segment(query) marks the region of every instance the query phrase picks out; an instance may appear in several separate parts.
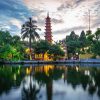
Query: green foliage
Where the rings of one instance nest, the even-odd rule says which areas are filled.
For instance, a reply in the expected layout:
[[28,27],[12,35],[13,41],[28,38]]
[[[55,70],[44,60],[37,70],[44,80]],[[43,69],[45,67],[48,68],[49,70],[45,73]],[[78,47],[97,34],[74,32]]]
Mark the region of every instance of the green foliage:
[[59,58],[64,56],[64,54],[63,50],[61,50],[60,46],[56,44],[52,44],[52,45],[46,41],[45,40],[41,40],[39,41],[38,41],[34,47],[34,52],[37,54],[41,54],[42,52],[43,56],[46,52],[47,53],[51,56],[52,56],[54,60],[59,59]]
[[95,33],[95,38],[98,42],[100,39],[100,29],[99,27]]
[[26,68],[21,68],[17,66],[16,67],[9,65],[11,66],[0,66],[0,95],[5,92],[6,93],[13,87],[21,86],[20,85],[23,78],[23,75],[26,75],[23,73],[25,73],[24,69]]
[[20,37],[18,35],[14,35],[12,38],[12,45],[13,45],[17,44],[15,45],[20,44],[21,40],[20,42]]
[[91,53],[92,52],[94,55],[95,56],[99,55],[100,57],[100,47],[99,49],[100,45],[100,29],[98,28],[96,32],[93,34],[92,33],[92,32],[88,34],[87,35],[88,45]]
[[3,46],[8,43],[9,45],[11,42],[12,37],[8,31],[1,31],[0,29],[0,46]]
[[99,47],[100,43],[99,45],[100,39],[100,29],[98,28],[96,32],[95,32],[93,35],[91,30],[87,31],[86,36],[84,31],[82,31],[80,35],[81,36],[77,36],[73,30],[69,36],[66,36],[66,38],[65,42],[67,46],[68,55],[75,55],[77,53],[81,54],[90,53],[94,54],[94,56],[99,55],[100,48]]
[[85,41],[86,40],[86,36],[84,30],[83,30],[80,35],[79,40],[81,41]]
[[70,40],[74,41],[78,39],[78,35],[76,35],[74,31],[72,31],[69,37]]
[[64,56],[65,54],[63,50],[61,49],[59,45],[57,45],[53,44],[53,46],[52,44],[48,52],[50,55],[54,55],[52,56],[54,61],[55,60],[56,60]]
[[91,46],[92,45],[94,40],[93,41],[94,35],[94,33],[93,35],[91,30],[88,30],[86,34],[87,42],[87,46]]
[[31,49],[31,41],[33,38],[33,41],[40,38],[40,37],[36,30],[39,29],[39,30],[41,29],[37,28],[36,24],[35,26],[36,21],[34,20],[31,19],[33,18],[29,18],[29,21],[25,22],[22,26],[21,32],[22,38],[22,39],[29,38],[29,46]]
[[65,42],[67,46],[68,58],[70,58],[70,55],[76,55],[74,54],[79,53],[79,50],[81,46],[80,45],[79,36],[75,34],[75,32],[73,30],[69,36],[66,36],[66,41]]
[[47,52],[49,49],[50,44],[46,41],[45,40],[41,40],[37,42],[35,46],[34,51],[35,53],[39,54],[43,53],[43,54]]
[[87,45],[87,41],[86,36],[84,31],[82,31],[79,38],[80,46],[82,48],[86,47]]
[[[64,43],[67,47],[68,55],[74,56],[77,53],[81,54],[90,53],[94,54],[95,58],[97,55],[100,56],[100,29],[98,28],[96,32],[93,34],[92,35],[92,31],[87,31],[87,32],[86,36],[84,31],[81,32],[80,36],[76,35],[74,31],[73,30],[69,36],[66,36],[66,39],[63,41]],[[38,29],[35,23],[32,19],[28,19],[30,20],[23,24],[21,32],[22,33],[22,37],[23,39],[27,37],[28,37],[30,42],[29,41],[30,47],[32,47],[34,51],[34,53],[41,54],[39,53],[45,54],[46,52],[53,57],[54,60],[58,59],[64,56],[64,52],[63,51],[60,47],[61,43],[59,44],[50,44],[46,41],[45,40],[33,41],[33,44],[31,44],[31,39],[35,40],[35,39],[40,37],[36,31]],[[28,42],[22,42],[20,37],[16,35],[12,37],[8,31],[0,31],[0,58],[2,58],[6,60],[13,60],[28,59],[26,58],[25,57],[25,47],[26,49],[28,45]],[[30,27],[30,29],[27,29],[26,26]]]
[[92,32],[93,31],[89,30],[86,32],[86,36],[88,36],[92,34]]
[[30,61],[32,57],[31,55],[32,41],[32,40],[35,41],[35,40],[40,38],[39,34],[37,33],[37,29],[40,30],[35,24],[37,22],[34,20],[31,19],[33,18],[29,18],[29,21],[25,22],[22,26],[21,32],[22,38],[22,39],[29,38],[29,42],[30,54]]
[[92,47],[92,51],[94,54],[95,55],[99,55],[100,57],[100,41],[98,42],[96,42]]
[[7,31],[0,31],[0,58],[7,60],[17,60],[22,59],[24,54],[23,49],[24,51],[23,45],[20,40],[20,37],[16,35],[15,36],[11,36],[9,32]]
[[4,59],[11,60],[15,60],[19,59],[19,54],[21,53],[17,51],[16,48],[15,48],[12,46],[8,44],[6,45],[0,49],[0,57]]
[[80,47],[80,43],[77,39],[77,41],[71,41],[67,42],[68,53],[72,53],[73,55],[77,53],[78,50],[76,49]]

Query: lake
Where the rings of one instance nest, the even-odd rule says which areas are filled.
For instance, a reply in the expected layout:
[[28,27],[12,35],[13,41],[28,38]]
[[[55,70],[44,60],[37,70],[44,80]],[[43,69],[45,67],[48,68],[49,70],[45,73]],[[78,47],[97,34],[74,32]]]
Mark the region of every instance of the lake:
[[100,100],[100,68],[98,65],[94,66],[86,65],[35,65],[37,66],[29,65],[6,65],[0,65],[0,100]]

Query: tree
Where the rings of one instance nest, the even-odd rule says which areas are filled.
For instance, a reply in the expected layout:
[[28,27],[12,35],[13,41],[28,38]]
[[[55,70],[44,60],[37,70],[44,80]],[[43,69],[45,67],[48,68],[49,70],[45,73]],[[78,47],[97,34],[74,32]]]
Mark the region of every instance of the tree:
[[24,58],[25,52],[24,47],[25,49],[25,44],[23,44],[23,42],[21,40],[20,36],[16,35],[15,34],[12,38],[12,39],[11,43],[12,41],[11,45],[15,48],[17,49],[15,50],[19,53],[16,54],[19,54],[15,57],[19,60],[20,59],[26,59]]
[[63,50],[61,49],[59,45],[52,44],[54,45],[50,45],[52,46],[50,47],[48,52],[50,55],[54,55],[52,56],[54,61],[55,60],[56,60],[64,56],[65,54]]
[[0,30],[0,46],[3,46],[7,44],[11,44],[12,38],[12,37],[8,31],[4,31]]
[[80,46],[80,47],[84,53],[84,47],[87,47],[87,41],[86,36],[84,31],[82,31],[79,38]]
[[16,35],[12,36],[11,35],[8,31],[0,31],[0,57],[1,59],[10,60],[16,60],[23,59],[24,55],[24,51],[22,41],[21,43],[20,37]]
[[21,39],[20,36],[16,35],[15,34],[12,38],[12,45],[17,45],[21,43]]
[[99,27],[95,33],[95,38],[98,42],[100,39],[100,29]]
[[9,44],[7,44],[1,48],[0,51],[0,57],[7,60],[19,60],[20,58],[20,52],[14,47]]
[[29,38],[29,42],[30,54],[30,58],[31,56],[31,46],[32,38],[35,42],[35,40],[40,38],[40,37],[36,30],[39,29],[37,30],[41,30],[35,25],[36,21],[34,20],[31,19],[33,18],[29,18],[29,21],[25,22],[22,26],[21,32],[22,36],[22,39],[24,39],[28,37]]
[[86,40],[86,36],[84,31],[82,31],[79,38],[80,41],[82,46],[85,46]]
[[78,35],[76,35],[74,31],[72,31],[69,37],[71,40],[77,40],[78,39]]
[[94,38],[93,42],[94,40],[92,47],[92,52],[95,53],[93,54],[97,56],[98,54],[100,57],[100,29],[98,28],[96,32],[94,34]]
[[46,41],[45,40],[42,40],[38,41],[34,47],[34,52],[37,54],[42,54],[43,55],[43,59],[44,59],[44,55],[49,49],[50,44]]
[[88,30],[86,34],[86,37],[88,42],[88,46],[89,46],[93,43],[94,33],[93,35],[91,30]]
[[74,54],[78,53],[79,50],[77,49],[80,47],[79,36],[74,33],[76,32],[72,31],[69,36],[66,36],[65,44],[67,45],[68,58],[72,57],[70,56],[72,55],[76,55]]

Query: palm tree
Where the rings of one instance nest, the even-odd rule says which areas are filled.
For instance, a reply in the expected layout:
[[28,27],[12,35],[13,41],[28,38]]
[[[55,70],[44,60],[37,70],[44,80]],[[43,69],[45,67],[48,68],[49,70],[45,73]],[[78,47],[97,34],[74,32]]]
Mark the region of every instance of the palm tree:
[[36,21],[34,20],[31,19],[33,18],[29,18],[29,21],[25,22],[22,26],[21,32],[22,36],[22,39],[29,38],[29,42],[30,56],[31,59],[31,44],[32,40],[35,41],[35,40],[40,38],[39,34],[35,31],[38,30],[36,29],[41,30],[35,25]]

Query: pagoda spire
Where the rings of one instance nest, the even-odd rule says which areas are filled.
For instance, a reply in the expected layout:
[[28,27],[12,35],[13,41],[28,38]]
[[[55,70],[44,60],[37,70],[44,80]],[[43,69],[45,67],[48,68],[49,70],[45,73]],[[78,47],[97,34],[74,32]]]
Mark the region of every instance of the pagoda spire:
[[49,17],[49,11],[47,14],[47,17]]
[[44,24],[46,24],[45,29],[45,40],[46,40],[50,43],[52,43],[52,38],[51,25],[51,18],[49,17],[49,13],[48,11],[46,19],[46,23]]

